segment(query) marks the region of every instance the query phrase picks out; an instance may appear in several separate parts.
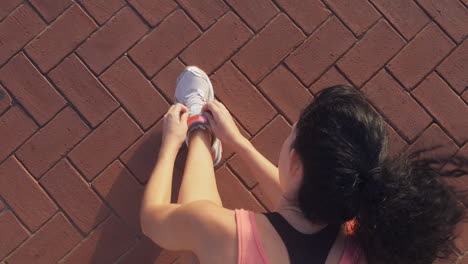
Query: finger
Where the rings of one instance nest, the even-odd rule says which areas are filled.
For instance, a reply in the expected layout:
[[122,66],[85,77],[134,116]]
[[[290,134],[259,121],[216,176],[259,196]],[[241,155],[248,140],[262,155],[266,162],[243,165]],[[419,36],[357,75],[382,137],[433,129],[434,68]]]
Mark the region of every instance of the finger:
[[206,112],[205,115],[206,119],[207,118],[210,125],[211,126],[217,125],[216,124],[216,122],[212,115],[208,112]]
[[180,121],[182,124],[187,123],[188,118],[189,114],[188,110],[187,112],[184,112],[181,116],[181,117]]

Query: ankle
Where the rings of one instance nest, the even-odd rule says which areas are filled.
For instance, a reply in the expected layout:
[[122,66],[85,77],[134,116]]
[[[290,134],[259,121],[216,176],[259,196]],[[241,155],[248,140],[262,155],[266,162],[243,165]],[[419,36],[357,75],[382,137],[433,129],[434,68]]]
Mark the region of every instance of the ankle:
[[189,135],[189,142],[193,142],[195,140],[200,140],[207,144],[207,145],[211,146],[212,142],[212,136],[209,130],[207,129],[196,129],[192,131],[191,131]]

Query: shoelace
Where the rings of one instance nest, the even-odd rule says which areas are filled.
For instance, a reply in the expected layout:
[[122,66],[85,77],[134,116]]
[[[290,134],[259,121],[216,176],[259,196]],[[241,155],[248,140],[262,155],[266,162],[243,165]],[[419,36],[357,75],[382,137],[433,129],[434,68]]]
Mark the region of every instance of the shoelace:
[[185,104],[190,111],[191,114],[195,114],[200,113],[202,108],[205,103],[203,99],[204,97],[204,91],[202,90],[196,90],[186,95],[184,99],[185,99]]

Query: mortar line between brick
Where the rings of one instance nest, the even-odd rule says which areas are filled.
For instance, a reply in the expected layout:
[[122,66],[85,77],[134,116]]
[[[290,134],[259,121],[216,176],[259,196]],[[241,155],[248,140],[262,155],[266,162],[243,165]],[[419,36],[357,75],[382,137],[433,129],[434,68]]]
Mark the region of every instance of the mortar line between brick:
[[36,232],[32,233],[30,233],[28,237],[21,243],[16,247],[7,255],[2,259],[6,262],[7,262],[7,259],[11,257],[15,252],[18,249],[28,241],[36,236],[38,231],[40,230],[53,219],[56,215],[60,213],[60,211],[56,210],[58,211],[54,212],[50,218],[46,220],[44,224],[40,226]]
[[9,12],[4,18],[0,19],[0,24],[9,17],[10,17],[12,13],[13,13],[23,5],[26,4],[30,4],[26,1],[28,0],[24,0],[20,3]]
[[[22,3],[27,3],[33,10],[41,19],[46,25],[52,24],[60,15],[60,14],[49,23],[41,13],[30,1],[31,0],[27,0]],[[62,13],[69,9],[68,8],[68,6],[63,12]]]
[[[47,24],[47,26],[21,49],[26,56],[26,54],[28,55],[28,59],[34,64],[38,71],[44,75],[45,76],[53,70],[59,65],[68,57],[79,47],[92,35],[97,31],[101,28],[100,27],[99,24],[95,24],[96,28],[89,34],[87,38],[86,38],[75,46],[72,51],[69,52],[65,55],[56,63],[49,69],[47,71],[43,71],[37,64],[29,55],[26,49],[25,48],[33,41],[44,34],[48,29],[54,25],[54,23],[50,23],[52,24]],[[73,8],[74,4],[72,4],[59,15],[54,21],[54,22],[65,15],[69,10]],[[88,17],[89,17],[86,13],[84,14]],[[79,5],[80,9],[82,8]]]
[[[10,206],[3,197],[0,196],[0,200],[4,205],[5,208],[1,211],[2,214],[6,212],[6,211],[10,211],[22,226],[23,227],[24,227],[28,235],[28,238],[24,239],[26,240],[33,234],[36,232],[32,232],[32,231],[25,223]],[[10,251],[13,252],[14,250]],[[48,221],[47,219],[46,223]]]
[[[354,32],[341,18],[341,17],[337,15],[337,14],[330,6],[327,2],[327,0],[320,0],[325,6],[326,8],[330,10],[333,15],[334,16],[347,28],[349,32],[351,32],[356,39],[357,40],[358,40],[370,29],[368,29],[359,36],[355,33]],[[371,24],[371,26],[369,28],[373,26]]]
[[[145,130],[143,126],[140,122],[130,111],[124,103],[120,100],[118,96],[115,95],[107,85],[103,82],[101,82],[100,78],[96,77],[106,90],[110,93],[119,104],[119,106],[131,119],[138,127],[143,133],[149,129]],[[154,125],[156,122],[152,124],[151,123],[150,127]],[[114,65],[115,61],[114,63],[111,65]]]
[[[146,187],[146,183],[141,182],[138,177],[137,178],[134,174],[127,165],[127,164],[124,163],[121,158],[121,154],[116,160],[120,162],[122,166],[126,169],[139,184],[144,187],[145,185]],[[98,174],[98,176],[96,178],[100,176]],[[114,160],[112,163],[115,162]]]
[[109,213],[109,215],[104,218],[104,220],[96,225],[87,235],[87,236],[82,237],[80,241],[65,254],[59,259],[57,263],[60,263],[69,256],[80,247],[80,245],[84,244],[96,231],[100,226],[104,225],[104,223],[111,217],[111,213]]
[[[92,70],[96,77],[98,77],[104,73],[117,61],[123,56],[127,56],[132,62],[140,71],[146,79],[151,80],[151,76],[148,76],[146,72],[134,61],[130,54],[129,54],[134,47],[138,45],[142,42],[157,29],[157,27],[153,28],[150,27],[145,34],[138,39],[127,49],[114,60],[107,66],[102,70],[100,72],[96,72]],[[165,17],[158,25],[162,24],[164,22],[174,15],[174,13],[181,9],[175,8],[172,12]],[[91,69],[88,65],[87,66]]]
[[98,191],[93,184],[94,180],[98,177],[94,178],[92,182],[89,183],[89,187],[99,198],[105,206],[109,209],[111,215],[112,214],[118,218],[127,229],[127,231],[133,235],[134,235],[135,238],[140,238],[140,234],[136,233],[132,226],[130,226],[124,218],[115,210],[105,198],[106,197],[101,196],[101,195]]
[[413,2],[425,13],[427,17],[429,17],[431,21],[437,25],[439,29],[443,31],[446,36],[456,45],[458,45],[458,42],[449,34],[448,33],[445,29],[422,5],[416,0]]
[[14,106],[19,107],[22,112],[30,118],[34,122],[37,127],[36,131],[29,136],[22,142],[17,146],[2,160],[0,160],[0,164],[1,164],[11,156],[14,155],[19,148],[39,131],[42,128],[36,122],[24,108],[19,102],[15,102],[15,104],[10,107],[11,110]]
[[114,264],[118,264],[129,255],[131,251],[135,249],[142,240],[141,238],[136,237],[136,242],[128,249],[121,255],[115,260]]
[[36,232],[31,232],[33,231],[28,229],[31,233],[35,233],[40,230],[43,226],[53,218],[53,216],[57,214],[57,212],[61,211],[63,212],[62,208],[60,207],[56,201],[47,191],[40,183],[40,182],[33,177],[31,173],[20,159],[15,155],[13,155],[26,173],[29,178],[30,176],[32,180],[37,183],[39,187],[43,190],[48,197],[53,202],[57,209],[48,219],[37,228]]
[[[437,124],[444,132],[459,148],[462,147],[452,135],[446,130],[444,126],[442,126],[438,119],[436,119],[434,115],[428,110],[426,106],[421,102],[413,95],[412,91],[408,91],[396,77],[392,74],[390,70],[386,69],[385,69],[388,74],[398,83],[400,87],[399,88],[408,93],[411,97],[419,106],[423,108],[426,113],[431,117],[432,121],[433,122]],[[431,71],[428,75],[423,78],[422,81],[423,81],[434,71]],[[413,143],[417,140],[416,136],[413,141],[407,141],[411,143]]]
[[[161,21],[165,19],[165,17],[163,17],[163,19],[153,27],[136,9],[128,0],[124,0],[125,2],[125,6],[126,6],[132,10],[143,22],[150,30],[151,32],[151,30],[159,25]],[[171,10],[171,12],[166,15],[168,15],[173,12]]]
[[276,1],[278,0],[271,0],[271,1],[276,7],[280,12],[280,13],[284,13],[292,23],[302,31],[303,35],[305,35],[307,40],[307,38],[308,36],[313,34],[318,27],[318,25],[309,35],[305,30],[305,29],[298,24],[295,19],[292,18],[286,10],[284,10],[282,6]]
[[[20,242],[20,243],[10,250],[7,255],[4,256],[2,260],[1,258],[0,261],[5,261],[6,264],[6,259],[12,255],[13,255],[14,252],[19,248],[27,241],[29,240],[29,238],[33,235],[30,233],[28,233],[26,238]],[[8,211],[9,211],[13,214],[16,219],[18,219],[18,217],[11,211],[13,210],[2,210],[4,211],[0,212],[0,216],[4,214]],[[4,263],[4,262],[0,262],[0,263]],[[25,231],[28,232],[29,230]],[[22,224],[21,221],[20,224]]]
[[[9,92],[9,88],[0,80],[0,84],[4,87],[7,92],[8,92],[12,99],[12,105],[8,108],[10,109],[16,106],[21,108],[22,112],[26,114],[25,115],[31,119],[38,128],[39,130],[41,127],[41,126],[38,122],[31,114],[22,104],[10,90]],[[7,110],[5,110],[4,114],[5,114]],[[28,136],[28,138],[26,140],[30,138]],[[0,159],[0,163],[2,162]],[[32,133],[35,134],[35,133],[36,132]]]
[[[456,94],[463,100],[461,97],[463,93],[466,89],[463,89],[461,92],[458,92],[449,82],[442,73],[441,74],[437,68],[435,68],[434,71],[435,72],[438,74],[440,78],[442,78],[453,91]],[[448,60],[448,56],[442,60],[441,65],[447,58]],[[456,49],[460,46],[458,46],[454,48]],[[466,88],[466,86],[464,87]]]
[[374,4],[372,0],[367,0],[368,3],[374,7],[374,8],[383,18],[400,36],[407,42],[408,42],[408,40],[390,19],[385,14],[382,10],[380,10],[376,4]]
[[44,124],[41,128],[44,127],[62,111],[68,106],[69,106],[76,112],[86,125],[90,128],[92,128],[92,126],[89,122],[81,113],[70,101],[65,95],[49,77],[48,74],[45,74],[41,73],[39,69],[37,64],[30,58],[28,54],[24,53],[24,55],[31,63],[41,74],[41,75],[47,82],[62,98],[66,102],[64,106],[52,117],[45,123]]
[[[45,25],[41,30],[40,32],[39,32],[28,41],[16,52],[2,64],[0,64],[0,69],[4,66],[9,63],[10,60],[18,54],[22,52],[22,53],[26,54],[25,47],[27,46],[33,41],[43,34],[53,23],[49,24],[43,21]],[[33,8],[31,4],[29,2],[25,1],[22,4],[18,5],[19,6],[6,17],[8,17],[15,11],[24,4],[29,6]],[[54,22],[66,12],[70,9],[72,8],[73,4],[68,7],[60,14],[54,19]],[[39,12],[34,9],[32,10],[37,13]],[[38,67],[39,72],[41,72],[42,74],[42,72]]]
[[117,13],[121,10],[120,9],[115,12],[114,14],[101,24],[97,21],[85,7],[81,4],[80,0],[73,0],[75,4],[79,6],[87,16],[91,18],[92,21],[96,24],[98,28],[100,28],[106,23],[114,17],[116,13]]
[[[182,4],[179,3],[179,0],[174,0],[174,1],[178,6],[187,16],[197,27],[202,33],[202,34],[211,28],[219,19],[217,20],[209,26],[208,26],[206,30],[203,29],[203,28],[198,22],[190,13],[189,11],[184,8]],[[228,11],[222,15],[220,19],[226,15],[229,11]]]
[[232,170],[230,166],[225,166],[225,169],[229,171],[232,174],[241,182],[243,186],[242,187],[246,189],[254,198],[266,211],[268,211],[267,207],[261,202],[259,198],[255,195],[254,194],[251,190],[252,190],[259,185],[259,184],[258,180],[257,183],[251,188],[250,188],[243,183],[242,179],[240,179],[240,178],[234,170]]
[[[122,12],[122,10],[126,7],[125,5],[117,11],[114,15],[107,20],[104,24],[100,25],[95,23],[96,27],[86,38],[76,45],[74,49],[68,53],[62,58],[52,67],[46,72],[44,72],[44,75],[47,75],[57,67],[67,58],[72,54],[75,53],[78,57],[78,53],[77,50],[84,44],[93,36],[99,32],[108,22],[112,21],[116,17],[118,13]],[[85,64],[90,71],[96,75],[94,71],[89,65]],[[116,61],[114,61],[109,65],[111,65]],[[89,17],[87,13],[85,13],[88,17]],[[38,68],[41,72],[42,72],[40,68]],[[82,60],[83,62],[84,64],[84,60]]]
[[[257,33],[247,22],[242,16],[241,17],[237,10],[230,5],[226,0],[219,0],[223,2],[224,2],[231,11],[236,14],[237,18],[238,16],[244,24],[249,28],[250,31],[254,33],[255,36]],[[258,30],[259,33],[270,21],[267,21],[263,27]]]
[[[387,64],[393,60],[402,50],[412,43],[413,40],[423,31],[432,24],[429,22],[423,27],[408,41],[391,57],[373,74],[365,81],[359,86],[355,86],[360,88],[361,89],[363,87],[378,74],[381,70],[386,69],[387,69]],[[340,70],[340,74],[342,72],[345,77],[347,77],[346,74],[345,75],[337,65],[336,68]],[[404,85],[401,86],[403,87],[407,90]],[[353,82],[349,82],[352,83],[354,86],[354,83]],[[348,77],[347,79],[350,81]]]

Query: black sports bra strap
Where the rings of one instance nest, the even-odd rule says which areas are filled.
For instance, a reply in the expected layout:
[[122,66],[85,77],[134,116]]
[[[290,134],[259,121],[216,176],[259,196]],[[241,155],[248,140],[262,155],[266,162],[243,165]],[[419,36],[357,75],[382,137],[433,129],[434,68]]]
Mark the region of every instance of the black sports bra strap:
[[325,263],[327,257],[340,229],[341,225],[328,225],[323,229],[316,233],[312,234],[304,234],[294,229],[278,212],[271,212],[269,213],[264,213],[278,233],[282,239],[288,251],[290,262],[291,264],[310,263]]

